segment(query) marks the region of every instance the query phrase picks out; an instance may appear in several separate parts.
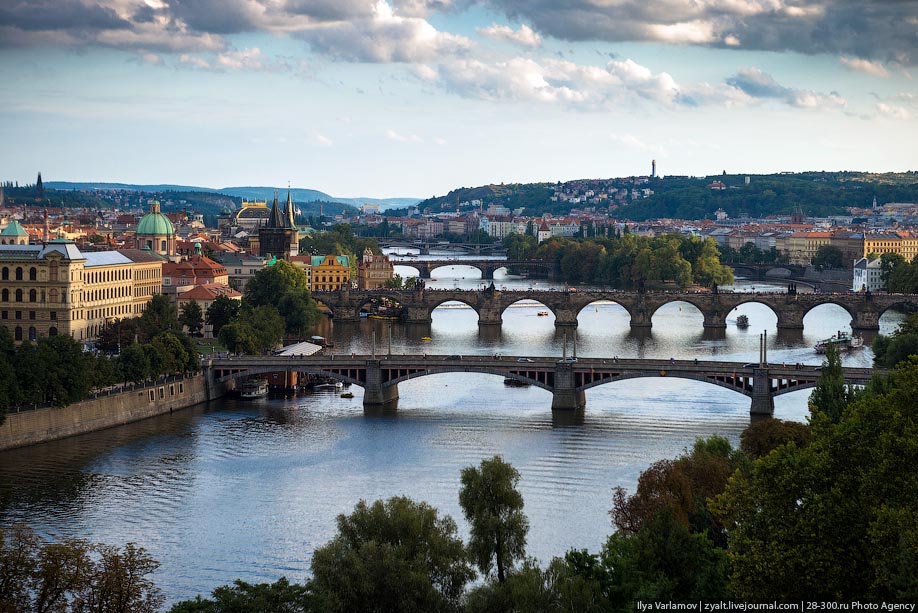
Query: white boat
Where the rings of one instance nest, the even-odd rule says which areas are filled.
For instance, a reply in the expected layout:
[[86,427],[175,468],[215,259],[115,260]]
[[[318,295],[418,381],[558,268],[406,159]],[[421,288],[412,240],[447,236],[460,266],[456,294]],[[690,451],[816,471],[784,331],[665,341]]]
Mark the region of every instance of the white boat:
[[239,396],[244,399],[253,399],[268,396],[268,385],[267,380],[259,379],[257,380],[251,380],[244,383]]
[[332,382],[324,382],[314,385],[314,389],[318,390],[323,389],[339,389],[343,388],[343,383],[339,381]]
[[840,331],[834,336],[823,340],[816,344],[814,348],[817,354],[825,354],[828,346],[833,345],[841,352],[845,352],[860,349],[863,345],[863,339],[858,333],[852,336]]

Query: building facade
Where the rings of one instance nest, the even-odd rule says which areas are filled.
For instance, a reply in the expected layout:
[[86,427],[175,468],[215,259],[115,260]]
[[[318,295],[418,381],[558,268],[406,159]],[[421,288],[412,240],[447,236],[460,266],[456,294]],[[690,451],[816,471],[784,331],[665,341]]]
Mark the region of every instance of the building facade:
[[162,260],[145,250],[131,250],[92,252],[82,253],[71,240],[55,239],[44,245],[0,245],[0,323],[7,328],[16,342],[33,341],[46,336],[67,335],[79,341],[91,341],[107,322],[140,315],[151,298],[162,290]]
[[339,289],[343,286],[350,285],[350,264],[348,256],[341,256],[328,255],[324,256],[311,256],[310,291],[330,291]]
[[283,209],[279,205],[276,193],[270,215],[265,225],[258,229],[258,254],[264,257],[270,256],[286,260],[293,256],[298,255],[298,247],[299,233],[294,221],[294,207],[291,194],[288,189],[286,205]]
[[872,260],[865,257],[856,261],[853,266],[853,272],[852,291],[875,291],[883,289],[884,285],[882,278],[881,261],[879,257]]
[[392,279],[394,275],[394,266],[386,255],[374,255],[369,248],[366,248],[358,265],[357,276],[357,285],[358,289],[376,289],[385,286],[386,282]]

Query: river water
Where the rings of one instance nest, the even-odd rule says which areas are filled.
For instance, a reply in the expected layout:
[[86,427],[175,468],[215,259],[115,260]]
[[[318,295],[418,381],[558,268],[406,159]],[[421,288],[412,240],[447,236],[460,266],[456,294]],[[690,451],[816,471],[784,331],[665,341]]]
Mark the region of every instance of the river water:
[[[402,382],[396,414],[364,415],[360,388],[350,400],[334,392],[319,392],[290,399],[225,400],[114,429],[0,454],[0,525],[23,521],[50,538],[77,537],[110,544],[139,543],[163,564],[154,577],[171,601],[188,598],[239,578],[249,581],[304,580],[313,550],[334,536],[336,514],[350,512],[357,501],[404,495],[426,501],[455,518],[464,536],[468,533],[458,503],[460,469],[499,453],[522,473],[520,487],[531,524],[527,552],[545,562],[572,547],[597,550],[612,530],[608,515],[612,488],[621,485],[633,491],[639,473],[656,460],[677,456],[698,437],[721,433],[735,443],[749,420],[749,399],[724,388],[676,379],[630,380],[587,390],[587,408],[579,420],[552,419],[550,393],[536,388],[506,388],[499,377],[455,372]],[[748,304],[728,319],[728,329],[720,338],[704,335],[701,315],[688,304],[669,304],[654,315],[652,333],[632,334],[625,311],[613,303],[596,303],[581,312],[576,338],[578,355],[751,360],[758,358],[759,333],[768,331],[769,362],[820,363],[812,344],[840,330],[848,330],[849,317],[839,307],[821,306],[806,317],[804,333],[785,338],[776,334],[776,317],[764,305]],[[436,310],[430,327],[413,328],[376,321],[342,327],[324,321],[317,332],[333,339],[338,353],[371,351],[374,326],[377,352],[492,353],[519,355],[563,355],[565,340],[538,304],[522,302],[506,310],[500,331],[479,332],[475,311],[455,303]],[[437,270],[429,287],[478,287],[481,283],[475,270],[459,267]],[[802,420],[807,418],[807,390],[775,398],[777,418]],[[497,277],[497,286],[545,288],[547,282]],[[870,365],[870,348],[844,356],[847,365]],[[889,313],[880,324],[890,333],[902,317]],[[740,312],[750,317],[750,328],[739,331],[733,323]],[[567,351],[573,352],[573,333],[568,334]],[[737,290],[751,290],[752,284],[739,282]],[[759,284],[758,291],[781,288]]]

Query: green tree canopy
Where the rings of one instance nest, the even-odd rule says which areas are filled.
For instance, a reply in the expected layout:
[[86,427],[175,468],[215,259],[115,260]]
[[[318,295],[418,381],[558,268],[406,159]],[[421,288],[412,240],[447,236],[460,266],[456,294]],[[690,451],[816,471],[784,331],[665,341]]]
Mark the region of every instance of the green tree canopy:
[[211,304],[207,311],[206,318],[206,323],[213,327],[213,333],[214,337],[218,337],[223,326],[228,324],[234,321],[238,315],[241,304],[239,300],[235,300],[223,295],[216,298]]
[[197,302],[193,300],[185,304],[185,305],[179,320],[182,325],[188,328],[188,332],[193,336],[199,335],[204,323],[202,307]]
[[425,503],[418,503],[404,497],[393,497],[386,501],[377,501],[370,505],[360,500],[351,515],[338,515],[338,532],[331,542],[315,551],[312,563],[313,578],[308,585],[316,598],[320,611],[457,611],[466,584],[475,575],[467,562],[462,542],[456,535],[457,526],[449,516],[439,517],[437,511]]
[[469,551],[474,562],[483,574],[488,575],[494,568],[499,582],[505,581],[507,571],[513,568],[516,561],[524,558],[529,522],[523,511],[523,498],[516,488],[520,477],[518,470],[498,456],[481,461],[479,467],[470,466],[462,469],[459,501],[466,519],[471,525]]
[[208,599],[198,596],[193,600],[179,602],[172,606],[168,613],[306,613],[314,610],[308,590],[305,586],[293,583],[282,577],[273,583],[250,584],[238,579],[231,585],[217,587],[212,593],[212,597]]

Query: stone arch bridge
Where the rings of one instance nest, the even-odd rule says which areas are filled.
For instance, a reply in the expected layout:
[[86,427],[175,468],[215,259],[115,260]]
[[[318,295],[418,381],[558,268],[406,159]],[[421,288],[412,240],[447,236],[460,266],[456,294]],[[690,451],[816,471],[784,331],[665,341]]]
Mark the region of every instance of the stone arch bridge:
[[516,271],[521,270],[538,271],[548,277],[553,277],[555,265],[538,260],[475,259],[452,260],[448,259],[436,260],[392,260],[393,264],[418,269],[420,279],[431,279],[433,271],[440,268],[454,266],[467,266],[481,270],[483,280],[493,280],[495,272],[502,268],[512,269]]
[[577,317],[581,310],[597,301],[612,301],[622,306],[629,313],[631,328],[651,328],[653,314],[665,304],[680,301],[694,305],[703,315],[703,327],[713,329],[726,328],[726,317],[739,305],[752,302],[766,305],[777,315],[777,329],[802,330],[804,316],[815,307],[826,304],[836,304],[850,313],[852,329],[856,331],[878,331],[880,317],[889,309],[899,306],[918,306],[918,294],[815,293],[810,294],[670,291],[637,292],[612,290],[580,291],[526,291],[425,289],[405,290],[353,290],[345,288],[334,292],[315,292],[314,297],[327,307],[335,321],[358,321],[362,307],[377,298],[385,298],[402,306],[406,322],[426,324],[432,322],[432,311],[443,302],[457,301],[468,305],[478,313],[480,326],[501,325],[503,312],[511,305],[523,299],[534,300],[542,304],[554,314],[556,327],[577,327]]
[[[585,390],[604,384],[638,377],[691,379],[730,389],[751,398],[751,415],[773,415],[775,396],[816,386],[821,367],[763,365],[718,361],[599,358],[561,359],[554,357],[407,355],[371,356],[363,355],[318,355],[313,356],[248,356],[209,360],[205,365],[205,374],[209,390],[236,380],[271,372],[286,371],[315,374],[363,387],[365,407],[396,407],[398,398],[398,384],[409,379],[441,373],[464,372],[486,373],[512,379],[544,389],[552,393],[552,411],[580,410],[585,407]],[[876,371],[869,368],[843,368],[846,381],[857,384],[866,383]]]

